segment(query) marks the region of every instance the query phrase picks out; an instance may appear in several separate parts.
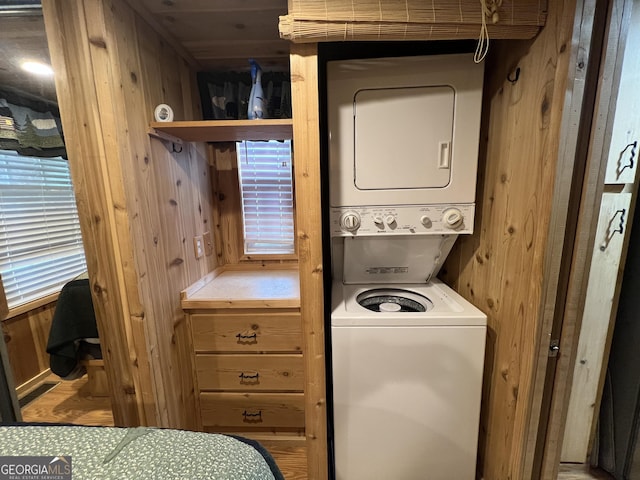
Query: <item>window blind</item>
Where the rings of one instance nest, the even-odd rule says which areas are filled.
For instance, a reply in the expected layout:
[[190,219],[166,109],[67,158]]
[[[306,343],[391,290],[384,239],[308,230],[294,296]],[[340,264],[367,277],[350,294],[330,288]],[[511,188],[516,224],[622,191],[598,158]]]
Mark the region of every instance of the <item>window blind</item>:
[[294,225],[291,144],[290,140],[285,141],[245,141],[237,143],[238,163],[240,179],[244,232],[244,254],[294,254]]
[[[289,0],[288,5],[288,14],[279,17],[280,37],[297,43],[364,40],[436,40],[477,39],[481,29],[483,6],[478,0],[386,0],[346,2],[342,0]],[[507,0],[497,8],[497,23],[492,22],[494,18],[491,14],[486,18],[489,37],[493,39],[522,39],[533,38],[545,24],[548,10],[548,0]],[[492,2],[485,2],[490,6]]]
[[75,199],[67,160],[60,158],[40,158],[23,156],[11,151],[0,151],[0,272],[9,309],[33,301],[59,291],[63,284],[86,270],[86,265]]

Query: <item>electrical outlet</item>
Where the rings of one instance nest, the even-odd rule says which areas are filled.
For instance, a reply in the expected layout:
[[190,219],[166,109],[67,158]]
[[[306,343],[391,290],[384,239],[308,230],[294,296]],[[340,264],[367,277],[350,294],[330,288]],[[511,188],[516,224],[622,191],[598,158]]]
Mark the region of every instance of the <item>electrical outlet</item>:
[[194,236],[194,249],[195,257],[196,259],[201,258],[204,254],[204,246],[203,237],[201,236]]
[[213,244],[211,234],[210,232],[205,232],[203,235],[204,248],[204,252],[205,256],[209,256],[213,254]]

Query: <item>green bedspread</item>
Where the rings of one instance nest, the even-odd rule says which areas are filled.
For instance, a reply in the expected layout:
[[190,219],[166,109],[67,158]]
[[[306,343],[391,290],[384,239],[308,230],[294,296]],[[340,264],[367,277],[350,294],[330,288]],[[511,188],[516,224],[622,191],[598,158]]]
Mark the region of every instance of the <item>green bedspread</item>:
[[272,480],[276,478],[262,454],[250,445],[230,436],[168,429],[65,426],[0,426],[0,456],[71,456],[73,480],[98,479],[130,479],[141,480],[176,479],[195,480],[199,479]]

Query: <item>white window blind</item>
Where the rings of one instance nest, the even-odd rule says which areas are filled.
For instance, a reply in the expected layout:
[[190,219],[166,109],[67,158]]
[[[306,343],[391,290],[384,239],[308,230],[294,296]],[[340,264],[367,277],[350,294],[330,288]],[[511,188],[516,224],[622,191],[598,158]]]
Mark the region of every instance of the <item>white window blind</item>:
[[0,151],[0,271],[9,309],[33,301],[59,291],[63,284],[86,270],[86,265],[75,199],[67,160],[60,158],[39,158],[23,156],[11,151]]
[[244,229],[244,254],[294,254],[294,241],[293,196],[291,150],[291,141],[286,141],[245,141],[237,143],[237,147]]

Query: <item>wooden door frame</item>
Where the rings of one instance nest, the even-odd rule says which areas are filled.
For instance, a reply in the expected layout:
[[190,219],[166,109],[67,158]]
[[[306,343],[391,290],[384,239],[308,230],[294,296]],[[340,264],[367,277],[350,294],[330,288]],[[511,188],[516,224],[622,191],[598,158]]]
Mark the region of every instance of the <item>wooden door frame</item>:
[[326,373],[325,368],[325,333],[322,242],[321,192],[318,69],[317,44],[291,44],[290,58],[293,117],[293,143],[297,241],[299,264],[301,309],[303,333],[303,349],[305,369],[305,424],[308,479],[321,480],[328,478]]
[[[573,201],[573,244],[568,252],[571,256],[570,269],[565,274],[561,292],[557,296],[564,299],[558,306],[553,322],[552,338],[559,338],[559,354],[555,362],[548,362],[534,461],[533,478],[557,478],[560,461],[566,416],[569,405],[572,382],[595,236],[598,220],[599,206],[604,188],[607,158],[615,109],[615,94],[619,82],[624,50],[624,39],[627,30],[631,0],[585,0],[580,25],[580,43],[589,38],[589,65],[585,76],[580,80],[584,91],[582,114],[577,131],[579,148],[575,156],[575,163],[582,166],[583,173],[574,177],[582,182],[574,186],[574,195],[579,194]],[[618,24],[612,16],[615,7],[624,12],[622,21]]]

